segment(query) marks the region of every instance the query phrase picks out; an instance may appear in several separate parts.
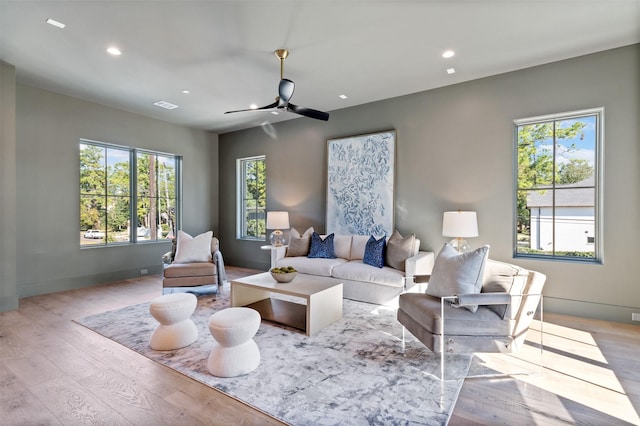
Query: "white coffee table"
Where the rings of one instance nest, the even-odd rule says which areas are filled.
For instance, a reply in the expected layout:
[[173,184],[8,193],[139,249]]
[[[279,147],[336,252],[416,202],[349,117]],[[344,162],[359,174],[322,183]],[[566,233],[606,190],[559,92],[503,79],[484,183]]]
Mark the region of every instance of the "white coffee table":
[[[342,283],[329,282],[326,278],[300,274],[290,283],[279,283],[274,280],[270,273],[262,273],[230,281],[231,307],[246,306],[255,309],[261,314],[262,319],[284,324],[303,330],[309,336],[315,333],[342,318],[343,288]],[[276,296],[277,294],[289,296],[286,301]]]

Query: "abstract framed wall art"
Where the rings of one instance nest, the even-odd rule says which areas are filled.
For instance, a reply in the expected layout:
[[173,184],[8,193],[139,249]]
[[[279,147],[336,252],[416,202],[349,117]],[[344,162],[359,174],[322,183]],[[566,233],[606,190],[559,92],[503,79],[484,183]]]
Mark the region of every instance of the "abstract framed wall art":
[[396,134],[395,130],[328,140],[327,145],[328,152],[327,215],[327,233],[334,233],[338,235],[359,235],[390,236],[394,228],[394,187],[395,165],[395,144]]

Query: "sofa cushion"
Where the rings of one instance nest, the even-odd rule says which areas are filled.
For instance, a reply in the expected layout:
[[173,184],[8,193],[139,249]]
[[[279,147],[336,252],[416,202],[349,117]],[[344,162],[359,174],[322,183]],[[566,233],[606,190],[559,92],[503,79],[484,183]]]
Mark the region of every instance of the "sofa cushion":
[[511,294],[512,296],[510,305],[503,304],[491,305],[487,305],[487,308],[491,309],[497,313],[502,318],[514,318],[519,308],[522,298],[520,295],[523,293],[528,277],[528,271],[518,266],[506,263],[489,260],[486,264],[484,274],[484,278],[481,293],[503,292]]
[[295,228],[291,228],[290,233],[289,243],[286,252],[286,257],[303,256],[307,256],[309,252],[310,248],[311,236],[314,231],[313,227],[309,227],[301,236]]
[[336,235],[334,239],[334,252],[336,257],[345,259],[350,260],[351,253],[352,237],[351,235]]
[[385,259],[385,255],[386,241],[384,236],[377,240],[371,235],[366,244],[365,251],[363,259],[363,263],[380,268],[384,267]]
[[385,259],[387,265],[398,270],[405,271],[405,263],[406,259],[417,254],[416,243],[416,239],[414,234],[403,237],[396,229],[389,239],[386,250]]
[[333,233],[323,238],[315,232],[313,232],[311,238],[310,248],[308,256],[310,258],[322,258],[333,259],[337,257],[334,250],[334,235]]
[[337,258],[332,259],[318,258],[311,258],[304,256],[297,257],[287,257],[280,259],[277,263],[277,267],[291,266],[295,268],[299,273],[323,276],[331,276],[334,267],[346,263],[348,260]]
[[397,287],[404,287],[404,274],[396,269],[388,267],[379,268],[365,264],[359,260],[353,260],[336,266],[332,269],[332,274],[333,278],[355,281],[367,282],[392,286]]
[[366,245],[369,239],[369,235],[353,235],[351,243],[351,250],[349,260],[363,260],[364,256]]
[[177,247],[174,262],[177,263],[205,262],[211,261],[211,247],[213,232],[211,231],[206,232],[194,237],[179,229],[177,237]]
[[200,276],[212,276],[216,274],[215,269],[215,264],[210,262],[205,262],[201,263],[190,263],[186,264],[178,263],[174,263],[166,267],[163,272],[164,277],[167,278],[193,277]]
[[[461,254],[448,243],[446,243],[438,255],[436,259],[426,292],[426,294],[437,297],[442,297],[463,294],[480,293],[483,281],[485,263],[488,256],[489,246],[484,246],[471,252]],[[478,305],[465,305],[464,307],[472,312],[477,312]]]

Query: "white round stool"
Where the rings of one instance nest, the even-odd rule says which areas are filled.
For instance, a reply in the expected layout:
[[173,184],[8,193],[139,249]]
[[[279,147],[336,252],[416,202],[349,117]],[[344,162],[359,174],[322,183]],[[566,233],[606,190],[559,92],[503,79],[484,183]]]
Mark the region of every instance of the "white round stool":
[[222,310],[211,315],[208,325],[211,334],[214,339],[214,345],[208,357],[207,368],[211,374],[220,377],[234,377],[246,374],[256,369],[260,362],[260,354],[259,349],[253,338],[259,327],[261,320],[260,314],[254,309],[242,307],[235,307]]
[[172,350],[181,348],[189,345],[196,341],[198,336],[198,332],[196,326],[190,318],[194,311],[197,305],[197,299],[195,295],[190,293],[175,293],[160,296],[154,299],[150,303],[150,312],[155,319],[160,323],[156,328],[150,338],[150,347],[155,350]]

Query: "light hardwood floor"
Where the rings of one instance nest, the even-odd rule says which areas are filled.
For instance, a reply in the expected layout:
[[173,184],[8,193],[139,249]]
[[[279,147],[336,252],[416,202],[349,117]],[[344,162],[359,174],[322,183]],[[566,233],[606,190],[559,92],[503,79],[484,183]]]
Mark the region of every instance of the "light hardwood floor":
[[[88,288],[20,299],[20,309],[0,314],[0,425],[79,424],[134,425],[173,425],[228,424],[267,425],[280,423],[268,416],[94,333],[70,320],[147,301],[161,293],[161,276],[150,276]],[[544,323],[544,369],[540,374],[497,379],[466,379],[449,424],[503,424],[507,425],[588,424],[597,425],[640,424],[640,364],[640,326],[629,325],[547,314]],[[476,363],[501,372],[510,364],[530,366],[539,353],[535,344],[540,335],[533,330],[528,337],[531,341],[518,357],[477,354]],[[252,270],[228,267],[228,273],[231,278],[252,274]]]

